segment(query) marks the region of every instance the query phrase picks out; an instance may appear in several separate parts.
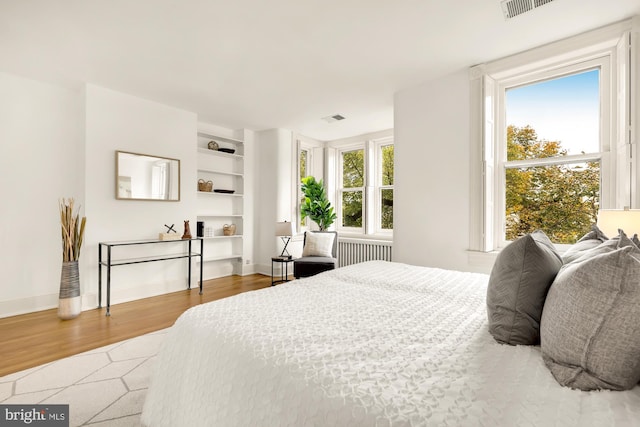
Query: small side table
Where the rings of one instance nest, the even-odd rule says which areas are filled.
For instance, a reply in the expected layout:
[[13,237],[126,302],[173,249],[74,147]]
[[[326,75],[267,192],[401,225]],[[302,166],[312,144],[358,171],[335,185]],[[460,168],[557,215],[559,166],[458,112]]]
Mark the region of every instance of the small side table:
[[[290,257],[282,256],[272,257],[271,280],[272,278],[271,287],[278,283],[287,282],[289,281],[288,276],[288,265],[294,261],[294,258]],[[277,281],[274,277],[274,267],[276,263],[281,263],[280,272],[280,277]]]

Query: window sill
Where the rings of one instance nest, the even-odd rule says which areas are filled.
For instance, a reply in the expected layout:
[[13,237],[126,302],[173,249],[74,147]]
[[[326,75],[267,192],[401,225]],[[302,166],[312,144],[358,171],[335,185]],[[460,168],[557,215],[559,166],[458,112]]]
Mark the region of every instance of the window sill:
[[468,262],[470,266],[489,270],[492,268],[495,261],[497,257],[500,252],[499,250],[487,252],[477,251],[471,250],[467,250]]

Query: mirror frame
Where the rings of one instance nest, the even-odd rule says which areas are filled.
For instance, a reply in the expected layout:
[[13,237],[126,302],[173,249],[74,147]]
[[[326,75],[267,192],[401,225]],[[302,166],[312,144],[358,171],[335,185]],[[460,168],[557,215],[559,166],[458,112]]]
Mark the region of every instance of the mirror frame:
[[[137,201],[148,201],[171,202],[179,202],[181,198],[181,167],[179,159],[165,157],[140,153],[131,152],[120,150],[115,150],[115,196],[116,200]],[[155,158],[159,160],[163,160],[176,161],[178,166],[177,199],[166,199],[144,198],[127,198],[119,196],[119,183],[120,179],[119,172],[119,158],[120,154],[127,154]]]

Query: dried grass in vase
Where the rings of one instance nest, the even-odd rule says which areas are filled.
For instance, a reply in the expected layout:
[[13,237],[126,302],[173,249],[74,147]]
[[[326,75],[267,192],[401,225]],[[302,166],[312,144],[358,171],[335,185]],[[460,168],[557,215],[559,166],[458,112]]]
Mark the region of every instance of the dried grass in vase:
[[78,211],[74,214],[74,198],[60,199],[60,207],[61,227],[63,247],[63,262],[78,261],[85,231],[86,216],[80,220]]

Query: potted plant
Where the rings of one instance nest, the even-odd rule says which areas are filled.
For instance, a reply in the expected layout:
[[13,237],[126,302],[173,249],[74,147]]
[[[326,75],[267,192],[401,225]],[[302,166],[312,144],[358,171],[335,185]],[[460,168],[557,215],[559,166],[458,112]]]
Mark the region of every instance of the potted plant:
[[322,180],[317,181],[313,176],[309,176],[302,179],[302,191],[305,197],[301,207],[301,216],[303,221],[307,217],[316,222],[321,231],[325,231],[334,222],[337,217],[327,197]]
[[78,261],[83,240],[86,221],[86,217],[79,218],[79,213],[74,213],[74,198],[67,199],[69,200],[62,199],[59,204],[60,208],[60,214],[62,238],[63,260],[60,286],[58,316],[62,319],[71,319],[77,317],[81,311],[81,304]]

